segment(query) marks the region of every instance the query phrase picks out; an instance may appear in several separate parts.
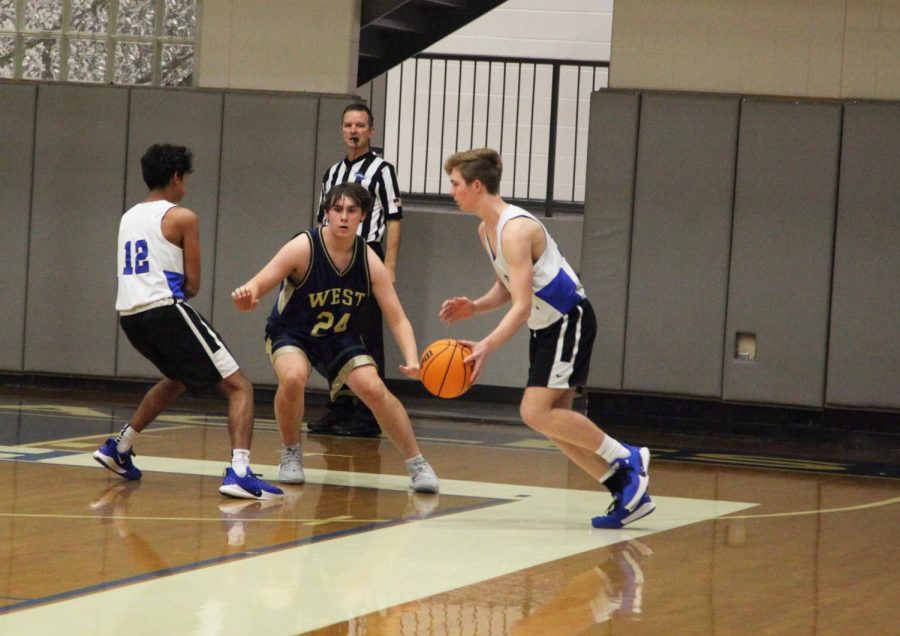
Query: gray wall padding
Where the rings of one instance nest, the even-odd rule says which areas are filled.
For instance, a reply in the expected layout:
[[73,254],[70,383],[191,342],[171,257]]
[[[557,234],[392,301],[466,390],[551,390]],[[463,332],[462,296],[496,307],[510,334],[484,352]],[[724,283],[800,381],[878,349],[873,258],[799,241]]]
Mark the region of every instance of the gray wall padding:
[[0,368],[21,371],[23,362],[26,309],[26,288],[31,200],[36,87],[27,85],[0,85],[0,151],[7,159],[0,170],[0,226],[4,230],[0,234],[0,280],[0,320],[3,330],[3,345],[0,349]]
[[[841,127],[841,104],[746,98],[742,107],[727,327],[723,399],[808,406],[823,406],[833,237]],[[757,333],[757,357],[755,361],[736,360],[735,353],[735,332]]]
[[318,124],[316,134],[316,162],[312,186],[315,197],[314,202],[309,211],[309,223],[312,224],[315,220],[318,209],[318,203],[321,190],[323,173],[331,166],[346,156],[347,150],[344,144],[342,134],[342,111],[348,103],[345,99],[323,97],[319,99]]
[[128,89],[89,86],[41,85],[38,95],[33,184],[32,219],[29,250],[25,371],[71,373],[114,376],[117,322],[113,306],[116,294],[115,251],[118,223],[124,198]]
[[844,108],[842,156],[837,223],[826,402],[831,405],[891,408],[900,408],[900,103],[850,102]]
[[633,224],[623,389],[714,397],[721,393],[721,365],[728,273],[728,252],[731,223],[735,151],[737,134],[739,98],[722,96],[644,93],[642,97]]
[[[201,288],[199,294],[188,302],[207,318],[212,320],[213,275],[216,256],[215,230],[217,221],[220,146],[223,94],[215,92],[177,91],[147,88],[132,90],[129,111],[128,167],[126,175],[126,193],[123,211],[144,200],[147,195],[147,187],[142,178],[140,159],[148,147],[155,143],[172,143],[189,147],[194,155],[194,172],[187,178],[187,193],[181,204],[196,213],[199,217],[201,253]],[[159,371],[131,346],[120,328],[118,334],[117,375],[125,377],[159,378]]]
[[[548,218],[546,224],[583,280],[599,316],[590,388],[717,398],[754,403],[899,409],[900,405],[900,178],[900,104],[888,102],[785,101],[733,96],[605,91],[593,96],[585,217]],[[138,160],[149,143],[167,141],[191,146],[197,159],[184,204],[200,215],[203,258],[202,291],[192,303],[214,323],[252,381],[272,385],[275,379],[263,348],[263,326],[276,294],[267,295],[258,311],[244,315],[234,311],[229,292],[258,271],[293,234],[311,225],[323,170],[344,155],[339,114],[352,97],[0,82],[0,207],[4,345],[0,354],[0,370],[112,377],[159,377],[120,334],[114,309],[116,235],[121,212],[145,195]],[[396,287],[422,347],[441,337],[481,338],[498,324],[502,311],[452,326],[436,319],[441,300],[454,295],[480,296],[494,277],[476,237],[477,220],[468,214],[407,204]],[[527,369],[527,333],[525,329],[492,356],[480,382],[486,386],[522,387]],[[752,364],[734,360],[734,334],[739,330],[758,333],[758,359]],[[388,378],[401,378],[397,348],[387,333]],[[316,375],[312,387],[326,387]]]
[[277,297],[277,289],[262,298],[259,309],[242,314],[234,308],[230,295],[231,291],[257,273],[293,235],[309,227],[314,178],[316,131],[315,123],[317,114],[317,98],[259,94],[226,94],[222,143],[221,177],[215,272],[214,323],[251,381],[270,384],[276,380],[264,348],[265,320]]
[[634,199],[635,161],[637,151],[640,93],[633,91],[603,91],[592,94],[587,155],[587,173],[590,177],[586,192],[585,209],[593,212],[584,216],[583,229],[582,263],[580,276],[597,315],[598,329],[592,356],[589,386],[619,391],[622,385],[632,214]]

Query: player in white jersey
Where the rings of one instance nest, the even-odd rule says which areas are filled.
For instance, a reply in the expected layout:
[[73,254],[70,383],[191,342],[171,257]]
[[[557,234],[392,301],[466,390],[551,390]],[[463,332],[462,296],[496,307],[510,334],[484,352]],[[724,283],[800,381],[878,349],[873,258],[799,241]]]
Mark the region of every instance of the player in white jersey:
[[110,438],[92,455],[100,464],[126,479],[137,480],[143,474],[132,462],[134,444],[140,433],[185,390],[197,392],[215,385],[228,399],[228,423],[232,449],[232,459],[219,490],[223,495],[251,499],[275,499],[283,497],[283,491],[258,478],[250,469],[249,462],[253,420],[253,389],[219,335],[207,321],[185,301],[198,293],[200,282],[200,254],[198,217],[194,212],[177,204],[184,198],[188,174],[192,172],[192,153],[183,146],[157,144],[150,147],[141,159],[143,177],[150,191],[145,201],[129,209],[121,219],[118,238],[118,289],[116,305],[121,327],[133,346],[166,376],[148,391],[132,417],[115,438]]
[[461,211],[474,213],[481,220],[479,235],[497,274],[493,285],[481,298],[453,297],[443,302],[438,316],[446,322],[456,322],[512,304],[495,329],[479,342],[463,341],[473,348],[466,361],[474,363],[473,382],[477,379],[489,355],[512,337],[526,322],[531,330],[529,379],[519,409],[525,424],[550,438],[573,462],[610,489],[614,499],[606,514],[592,518],[594,528],[620,528],[651,513],[656,508],[647,491],[648,479],[649,450],[620,443],[572,408],[576,389],[586,383],[596,326],[595,315],[579,280],[543,224],[525,210],[508,204],[498,195],[503,162],[497,152],[489,148],[458,152],[447,159],[443,168],[450,177],[450,192]]

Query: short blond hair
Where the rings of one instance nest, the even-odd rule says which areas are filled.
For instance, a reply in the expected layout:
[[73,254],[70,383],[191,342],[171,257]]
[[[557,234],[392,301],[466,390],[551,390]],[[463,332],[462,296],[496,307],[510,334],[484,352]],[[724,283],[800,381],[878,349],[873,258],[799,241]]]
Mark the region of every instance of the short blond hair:
[[449,176],[455,168],[468,184],[477,179],[483,183],[488,193],[495,195],[499,192],[500,181],[502,176],[502,160],[498,152],[490,148],[480,148],[455,153],[444,162],[444,170]]

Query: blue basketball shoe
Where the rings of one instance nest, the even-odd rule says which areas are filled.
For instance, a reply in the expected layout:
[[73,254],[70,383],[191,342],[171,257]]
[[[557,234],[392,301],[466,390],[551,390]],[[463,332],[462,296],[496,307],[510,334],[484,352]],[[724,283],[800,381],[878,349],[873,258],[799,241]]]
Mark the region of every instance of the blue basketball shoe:
[[248,468],[245,477],[239,477],[230,466],[225,470],[222,484],[219,489],[220,494],[236,498],[265,500],[282,498],[284,494],[282,490],[262,480]]
[[656,507],[655,503],[651,499],[649,493],[645,492],[641,498],[637,506],[631,511],[621,504],[621,499],[615,497],[613,502],[608,509],[606,515],[592,518],[591,523],[594,528],[605,529],[619,529],[640,519],[652,513]]
[[132,480],[139,480],[143,474],[138,468],[133,465],[131,458],[134,454],[133,450],[129,449],[124,455],[117,452],[117,444],[114,438],[110,438],[93,453],[93,458],[104,467],[119,475],[125,479]]
[[631,513],[640,503],[647,489],[649,483],[648,468],[650,460],[649,448],[644,447],[638,447],[622,444],[630,452],[628,457],[618,459],[610,464],[610,469],[616,473],[616,478],[612,480],[610,472],[600,481],[603,483],[610,482],[608,486],[615,496],[621,488],[619,499],[626,510]]

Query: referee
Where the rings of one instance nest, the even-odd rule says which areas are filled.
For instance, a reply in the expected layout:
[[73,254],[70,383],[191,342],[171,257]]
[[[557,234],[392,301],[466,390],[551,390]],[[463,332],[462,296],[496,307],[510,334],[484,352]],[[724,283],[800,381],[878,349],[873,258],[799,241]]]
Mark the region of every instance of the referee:
[[[363,103],[354,103],[347,106],[342,112],[342,135],[347,151],[346,157],[332,166],[324,173],[317,222],[324,223],[324,197],[329,190],[336,185],[352,181],[357,182],[369,190],[374,200],[374,209],[360,226],[359,233],[386,265],[392,282],[396,282],[396,262],[400,244],[402,205],[394,166],[377,155],[371,148],[371,140],[374,133],[373,116],[370,109]],[[377,437],[381,432],[371,411],[347,389],[343,389],[327,406],[327,413],[322,419],[309,423],[311,432],[353,436]],[[374,298],[369,296],[353,320],[364,344],[377,363],[379,377],[385,378],[382,314]]]

